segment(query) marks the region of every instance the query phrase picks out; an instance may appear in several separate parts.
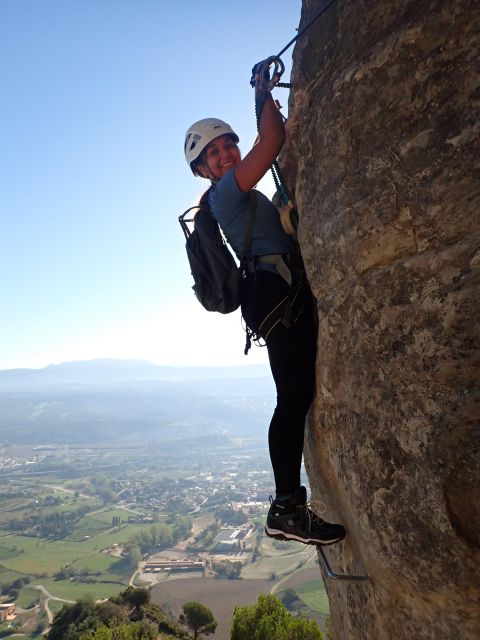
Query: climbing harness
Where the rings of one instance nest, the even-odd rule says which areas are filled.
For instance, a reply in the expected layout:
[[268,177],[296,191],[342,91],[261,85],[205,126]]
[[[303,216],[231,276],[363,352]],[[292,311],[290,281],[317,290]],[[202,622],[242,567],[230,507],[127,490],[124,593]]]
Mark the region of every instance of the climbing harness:
[[285,280],[289,287],[286,293],[269,312],[254,331],[245,320],[243,327],[246,334],[246,342],[244,354],[247,355],[253,341],[257,346],[262,347],[266,345],[266,340],[276,326],[281,325],[289,330],[298,320],[303,312],[306,297],[309,293],[309,288],[300,255],[296,256],[289,254],[276,254],[272,255],[254,257],[253,270],[256,264],[272,264],[280,276]]

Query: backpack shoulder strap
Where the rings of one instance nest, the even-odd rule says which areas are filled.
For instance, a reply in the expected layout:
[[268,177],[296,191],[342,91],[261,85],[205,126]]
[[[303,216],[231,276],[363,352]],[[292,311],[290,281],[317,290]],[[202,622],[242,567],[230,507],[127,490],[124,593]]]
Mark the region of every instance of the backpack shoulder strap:
[[[255,190],[251,190],[249,196],[249,201],[247,211],[247,216],[244,240],[242,250],[241,261],[245,260],[250,249],[251,245],[257,205],[257,195]],[[202,196],[198,205],[192,207],[178,218],[187,239],[190,235],[184,216],[193,209],[198,209],[197,213],[192,221],[197,224],[196,228],[198,229],[198,223],[202,220],[206,221],[201,214],[202,210],[214,221],[208,198],[211,188],[211,186]]]
[[207,189],[202,195],[200,199],[199,206],[200,207],[205,207],[210,208],[209,200],[209,196],[212,188],[211,186],[207,188]]
[[257,205],[257,195],[253,188],[250,192],[247,213],[247,218],[246,227],[242,252],[242,260],[245,260],[250,249],[252,240],[253,230]]

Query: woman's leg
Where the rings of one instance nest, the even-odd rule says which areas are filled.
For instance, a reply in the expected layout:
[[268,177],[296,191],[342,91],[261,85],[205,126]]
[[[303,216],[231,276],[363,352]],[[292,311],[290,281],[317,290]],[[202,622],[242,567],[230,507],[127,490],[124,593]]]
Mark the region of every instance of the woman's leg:
[[302,314],[296,323],[289,329],[280,324],[273,330],[267,341],[270,364],[277,391],[277,404],[269,427],[269,449],[275,480],[277,496],[294,493],[300,485],[300,473],[304,442],[304,432],[306,416],[314,396],[316,351],[316,325],[314,314],[312,297],[308,291]]
[[[303,451],[305,419],[314,394],[317,333],[313,299],[308,291],[303,312],[297,322],[289,329],[279,325],[274,328],[267,340],[270,363],[277,390],[277,405],[269,428],[269,445],[277,495],[271,504],[267,517],[265,532],[270,537],[283,540],[295,540],[309,544],[331,544],[342,540],[347,533],[343,525],[329,523],[319,517],[308,507],[306,489],[300,485],[300,470]],[[274,273],[258,272],[256,276],[247,278],[244,304],[241,308],[248,325],[255,330],[266,315],[285,294],[288,289],[285,282]]]
[[[271,368],[277,391],[277,404],[270,424],[269,435],[269,449],[275,479],[277,496],[292,493],[300,486],[300,472],[303,449],[305,419],[313,397],[314,391],[316,348],[316,325],[313,306],[313,298],[308,290],[305,297],[305,303],[302,314],[296,323],[288,329],[279,324],[273,329],[267,340],[267,346]],[[248,325],[255,330],[270,311],[288,292],[288,286],[282,278],[273,272],[257,271],[256,275],[247,277],[245,300],[242,311]]]

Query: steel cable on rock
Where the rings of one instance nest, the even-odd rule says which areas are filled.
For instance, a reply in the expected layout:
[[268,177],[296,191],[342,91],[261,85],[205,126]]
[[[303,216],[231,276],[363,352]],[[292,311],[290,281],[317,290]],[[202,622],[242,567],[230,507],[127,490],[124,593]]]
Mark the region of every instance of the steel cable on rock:
[[[252,71],[252,77],[250,84],[255,87],[255,110],[257,125],[257,132],[259,129],[260,116],[263,107],[264,99],[260,97],[260,86],[262,82],[265,86],[265,78],[264,74],[269,70],[270,66],[275,65],[275,72],[270,83],[270,90],[275,86],[283,88],[291,88],[291,83],[280,83],[279,81],[284,71],[284,65],[280,58],[292,45],[312,27],[314,23],[332,7],[336,0],[330,0],[312,19],[305,27],[298,32],[296,36],[289,41],[278,54],[267,59],[255,65]],[[271,171],[275,186],[280,196],[285,205],[290,200],[288,189],[277,161],[272,162]],[[278,64],[282,65],[279,73],[278,71]]]

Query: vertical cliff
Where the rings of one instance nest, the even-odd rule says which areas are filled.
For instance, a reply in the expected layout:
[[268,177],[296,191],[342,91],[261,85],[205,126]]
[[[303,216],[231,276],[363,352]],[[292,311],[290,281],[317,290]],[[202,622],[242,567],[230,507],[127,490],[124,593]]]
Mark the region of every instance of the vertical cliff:
[[[288,144],[283,160],[290,182],[294,186],[301,219],[299,237],[313,290],[318,300],[319,344],[316,400],[307,435],[306,464],[314,494],[329,505],[328,517],[341,519],[349,529],[348,540],[326,551],[336,569],[365,571],[372,577],[369,583],[328,582],[335,639],[478,639],[480,635],[480,407],[479,398],[480,150],[480,3],[475,0],[356,0],[339,0],[297,43],[294,54]],[[323,5],[317,0],[303,0],[301,28]]]

